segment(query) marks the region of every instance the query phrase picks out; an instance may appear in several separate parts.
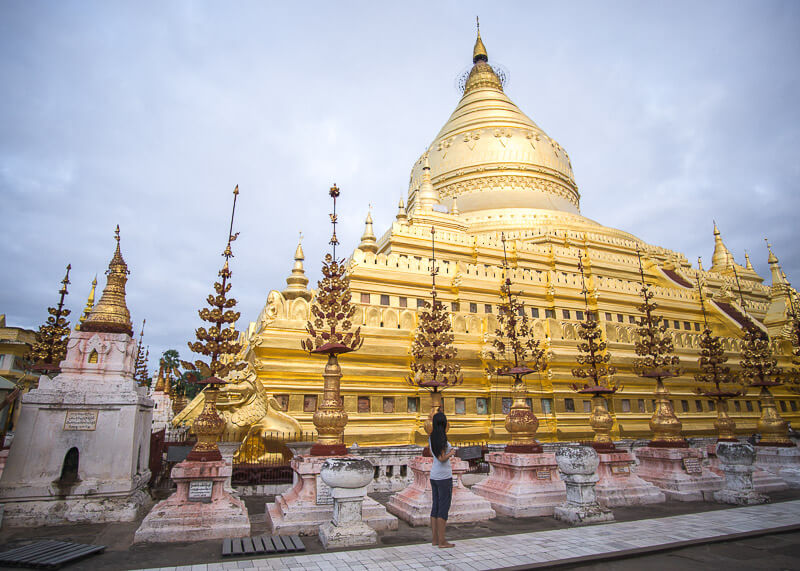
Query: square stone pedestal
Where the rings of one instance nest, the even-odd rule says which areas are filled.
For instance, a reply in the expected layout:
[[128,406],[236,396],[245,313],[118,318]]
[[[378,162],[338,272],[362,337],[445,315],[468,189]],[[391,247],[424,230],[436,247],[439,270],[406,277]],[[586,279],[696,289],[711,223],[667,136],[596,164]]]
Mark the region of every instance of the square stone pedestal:
[[487,460],[491,467],[491,473],[486,479],[472,487],[472,491],[488,500],[497,513],[512,517],[552,516],[554,512],[554,507],[566,501],[566,491],[564,482],[560,479],[554,453],[519,454],[515,453],[495,452],[487,455]]
[[[430,483],[430,474],[433,458],[420,456],[411,459],[409,466],[413,472],[414,480],[408,487],[392,496],[387,505],[388,511],[414,526],[430,525],[430,517],[432,505],[432,493]],[[468,468],[468,462],[454,457],[450,460],[453,474],[453,486],[451,507],[448,516],[448,521],[454,523],[476,522],[496,518],[496,513],[489,501],[473,493],[463,485],[461,478]]]
[[640,505],[666,502],[666,496],[660,489],[653,484],[639,477],[634,471],[635,460],[631,452],[619,451],[607,453],[598,453],[600,462],[597,471],[599,479],[595,487],[597,498],[600,504],[609,507]]
[[156,505],[145,518],[135,534],[134,542],[182,542],[250,536],[250,524],[247,509],[242,501],[232,496],[224,489],[226,479],[230,478],[231,469],[223,460],[209,462],[183,461],[173,468],[171,478],[177,483],[177,491],[171,496]]
[[326,549],[350,547],[368,545],[373,545],[377,543],[377,532],[362,521],[362,503],[366,493],[366,488],[353,489],[341,488],[332,488],[332,494],[334,501],[334,510],[332,520],[322,525],[319,531],[320,540]]
[[665,494],[666,498],[681,501],[713,501],[713,492],[717,491],[722,488],[723,479],[710,471],[707,467],[703,466],[703,451],[693,448],[665,448],[648,446],[637,449],[636,454],[640,462],[638,470],[639,477],[655,485]]
[[760,446],[756,445],[756,467],[775,475],[784,480],[790,488],[800,488],[800,449],[794,447]]
[[[758,466],[754,464],[752,475],[753,488],[756,493],[765,494],[782,491],[788,489],[788,485],[783,479],[772,473],[762,469]],[[709,469],[716,474],[724,477],[716,451],[717,443],[708,445],[707,449]]]
[[[266,509],[267,523],[273,534],[284,535],[318,535],[321,526],[333,520],[334,506],[331,490],[320,478],[320,470],[324,462],[329,456],[295,456],[291,461],[291,466],[294,472],[294,483],[292,488],[284,494],[276,496],[274,503],[267,504]],[[371,528],[377,531],[398,529],[397,518],[388,513],[382,505],[367,496],[362,504],[362,520]]]

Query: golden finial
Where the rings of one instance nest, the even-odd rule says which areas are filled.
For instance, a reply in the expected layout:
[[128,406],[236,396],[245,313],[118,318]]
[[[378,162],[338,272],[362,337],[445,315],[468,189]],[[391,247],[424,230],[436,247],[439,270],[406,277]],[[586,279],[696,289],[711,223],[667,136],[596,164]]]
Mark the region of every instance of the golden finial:
[[76,326],[75,331],[81,331],[81,325],[85,322],[94,306],[95,294],[97,282],[97,277],[96,275],[91,283],[91,287],[90,292],[88,296],[86,305],[83,314],[79,317],[79,322]]
[[698,256],[698,268],[700,271],[704,271],[703,265],[702,262],[702,257],[700,256]]
[[485,47],[482,41],[480,34],[479,18],[476,15],[477,32],[477,36],[473,52],[473,62],[475,65],[479,61],[488,62],[488,55]]
[[107,283],[100,300],[94,307],[81,326],[81,331],[92,332],[122,333],[133,336],[130,314],[126,304],[126,293],[125,288],[129,271],[120,251],[120,230],[118,224],[115,230],[116,249],[107,269]]
[[764,240],[767,246],[769,254],[768,261],[768,263],[773,264],[777,264],[778,260],[774,253],[773,253],[771,249],[771,245],[766,237]]

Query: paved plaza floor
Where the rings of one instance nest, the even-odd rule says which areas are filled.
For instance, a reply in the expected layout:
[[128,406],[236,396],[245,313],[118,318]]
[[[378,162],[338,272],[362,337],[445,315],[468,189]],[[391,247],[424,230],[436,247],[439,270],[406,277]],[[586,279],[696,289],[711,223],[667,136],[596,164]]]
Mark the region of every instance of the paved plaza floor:
[[[379,546],[371,548],[326,552],[315,537],[303,537],[309,552],[302,554],[255,558],[222,559],[220,541],[150,545],[132,545],[132,536],[138,524],[79,525],[31,529],[10,529],[0,532],[0,550],[6,550],[38,539],[50,538],[108,545],[105,553],[85,559],[67,567],[70,571],[113,569],[158,569],[162,571],[205,571],[235,569],[356,569],[361,570],[423,569],[456,570],[559,567],[574,569],[678,569],[685,571],[704,569],[800,569],[800,492],[785,492],[773,495],[773,503],[760,506],[734,507],[702,502],[688,503],[674,502],[634,508],[616,508],[617,523],[571,528],[548,517],[516,519],[502,517],[488,522],[449,526],[447,535],[457,545],[450,550],[431,547],[428,527],[413,528],[402,523],[398,531],[381,533]],[[247,501],[253,514],[264,498]],[[264,533],[263,523],[255,523],[254,534]]]

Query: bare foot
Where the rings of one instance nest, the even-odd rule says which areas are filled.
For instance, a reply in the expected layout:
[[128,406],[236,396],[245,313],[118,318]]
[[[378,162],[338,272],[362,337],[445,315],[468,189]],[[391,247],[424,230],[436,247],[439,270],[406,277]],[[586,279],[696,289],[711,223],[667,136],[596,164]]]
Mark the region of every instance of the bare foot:
[[446,543],[441,543],[439,544],[439,548],[450,548],[454,547],[454,545],[453,543],[445,542]]

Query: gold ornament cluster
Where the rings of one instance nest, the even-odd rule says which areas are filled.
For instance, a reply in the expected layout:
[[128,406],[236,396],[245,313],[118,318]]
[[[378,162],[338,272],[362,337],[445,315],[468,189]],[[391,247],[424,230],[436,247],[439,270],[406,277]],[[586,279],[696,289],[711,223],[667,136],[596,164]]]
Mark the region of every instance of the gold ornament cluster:
[[346,272],[347,268],[344,260],[336,260],[330,253],[325,256],[322,268],[323,277],[319,282],[315,300],[311,308],[313,319],[308,321],[306,328],[310,337],[301,341],[302,348],[309,352],[319,349],[328,344],[336,344],[346,347],[350,352],[359,349],[363,343],[360,333],[360,327],[352,331],[353,325],[352,320],[357,309],[351,302],[351,294],[349,282],[349,277]]
[[62,285],[59,291],[60,297],[57,307],[48,307],[49,316],[44,324],[40,326],[31,349],[31,356],[37,368],[42,371],[57,370],[60,362],[65,358],[68,339],[70,331],[69,324],[66,318],[70,315],[70,311],[64,307],[64,300],[68,292],[67,286],[70,284],[69,275],[72,266],[67,264],[65,276],[61,283]]

